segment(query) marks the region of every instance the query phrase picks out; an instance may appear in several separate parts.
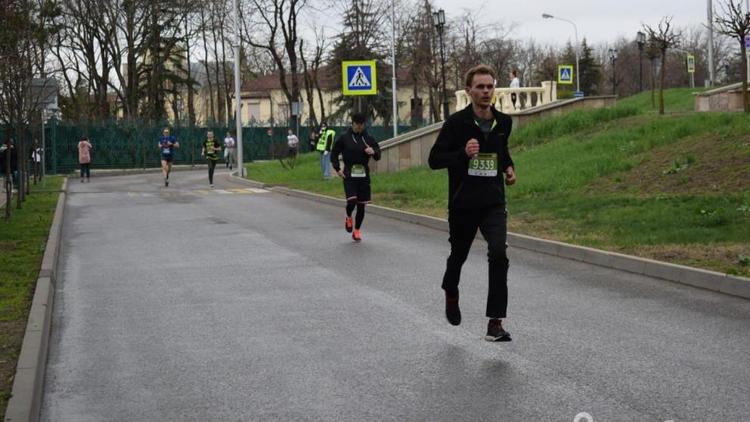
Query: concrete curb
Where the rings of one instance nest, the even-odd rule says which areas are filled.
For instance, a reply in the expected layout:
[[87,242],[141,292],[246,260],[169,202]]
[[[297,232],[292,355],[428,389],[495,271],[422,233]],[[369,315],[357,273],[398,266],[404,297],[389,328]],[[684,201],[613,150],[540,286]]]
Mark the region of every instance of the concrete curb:
[[[112,176],[133,175],[157,173],[161,172],[161,168],[158,167],[142,169],[144,168],[129,169],[96,169],[92,172],[94,173],[93,177],[107,177]],[[187,165],[177,166],[173,166],[172,171],[177,172],[195,170],[202,170],[207,169],[207,164],[197,164],[193,166]],[[75,177],[76,173],[74,170],[71,177]]]
[[37,281],[13,384],[11,396],[5,414],[5,422],[38,421],[40,414],[51,324],[54,295],[54,285],[56,280],[58,260],[62,236],[62,227],[68,179],[64,179],[62,191],[59,195],[54,217],[51,225],[39,275]]
[[[508,233],[508,244],[513,247],[530,250],[568,259],[656,278],[739,297],[750,299],[750,279],[731,275],[643,258],[550,240],[514,233]],[[432,228],[443,231],[448,231],[448,220],[398,210],[371,204],[367,209],[374,214]],[[270,185],[240,178],[233,173],[230,177],[240,182],[263,188],[286,195],[342,207],[345,201],[323,195]]]

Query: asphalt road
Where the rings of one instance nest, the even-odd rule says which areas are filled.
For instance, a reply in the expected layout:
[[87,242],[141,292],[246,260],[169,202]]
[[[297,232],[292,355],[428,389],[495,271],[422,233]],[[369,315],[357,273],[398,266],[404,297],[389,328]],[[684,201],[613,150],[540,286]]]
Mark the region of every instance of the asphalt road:
[[515,341],[508,343],[485,342],[486,246],[477,241],[464,268],[461,288],[462,326],[454,327],[445,322],[440,282],[449,247],[446,233],[368,214],[361,243],[355,245],[343,228],[343,209],[247,188],[228,180],[225,173],[217,175],[217,190],[208,190],[204,171],[174,173],[170,188],[163,188],[159,174],[93,178],[91,184],[70,181],[42,415],[44,421],[571,421],[585,411],[596,421],[742,421],[750,418],[750,301],[535,253],[511,249],[509,328]]

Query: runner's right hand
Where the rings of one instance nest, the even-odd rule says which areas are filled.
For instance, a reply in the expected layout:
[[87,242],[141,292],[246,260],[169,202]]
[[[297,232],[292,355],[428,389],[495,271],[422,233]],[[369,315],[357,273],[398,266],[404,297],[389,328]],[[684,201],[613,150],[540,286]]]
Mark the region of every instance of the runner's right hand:
[[480,148],[478,140],[474,138],[471,138],[467,143],[465,148],[465,152],[468,157],[472,157],[479,153]]

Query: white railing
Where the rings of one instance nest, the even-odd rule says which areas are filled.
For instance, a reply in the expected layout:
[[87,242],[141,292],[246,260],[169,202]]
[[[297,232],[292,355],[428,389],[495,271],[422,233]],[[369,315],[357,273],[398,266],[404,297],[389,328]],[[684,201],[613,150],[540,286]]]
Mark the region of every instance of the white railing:
[[[531,108],[551,103],[557,100],[557,83],[553,81],[543,81],[540,87],[508,88],[495,88],[494,102],[495,108],[507,114],[517,113]],[[466,107],[471,102],[465,90],[455,92],[457,102],[457,106],[456,110],[460,110]],[[516,100],[514,105],[513,98],[513,94],[515,94]]]

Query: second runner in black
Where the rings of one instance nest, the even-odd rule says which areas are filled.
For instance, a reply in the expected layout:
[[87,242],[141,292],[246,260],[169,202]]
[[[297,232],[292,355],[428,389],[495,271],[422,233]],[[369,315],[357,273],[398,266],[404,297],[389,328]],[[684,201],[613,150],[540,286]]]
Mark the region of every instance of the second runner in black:
[[[352,116],[352,127],[337,138],[332,148],[331,155],[332,167],[343,180],[345,194],[347,202],[346,209],[345,229],[352,234],[353,241],[361,241],[361,228],[365,213],[365,206],[371,199],[371,193],[369,161],[371,157],[378,161],[381,156],[380,148],[376,140],[367,133],[365,129],[366,116],[362,113],[357,113]],[[355,206],[357,210],[356,218],[353,223],[352,217]],[[343,159],[345,168],[341,169],[339,154]]]

